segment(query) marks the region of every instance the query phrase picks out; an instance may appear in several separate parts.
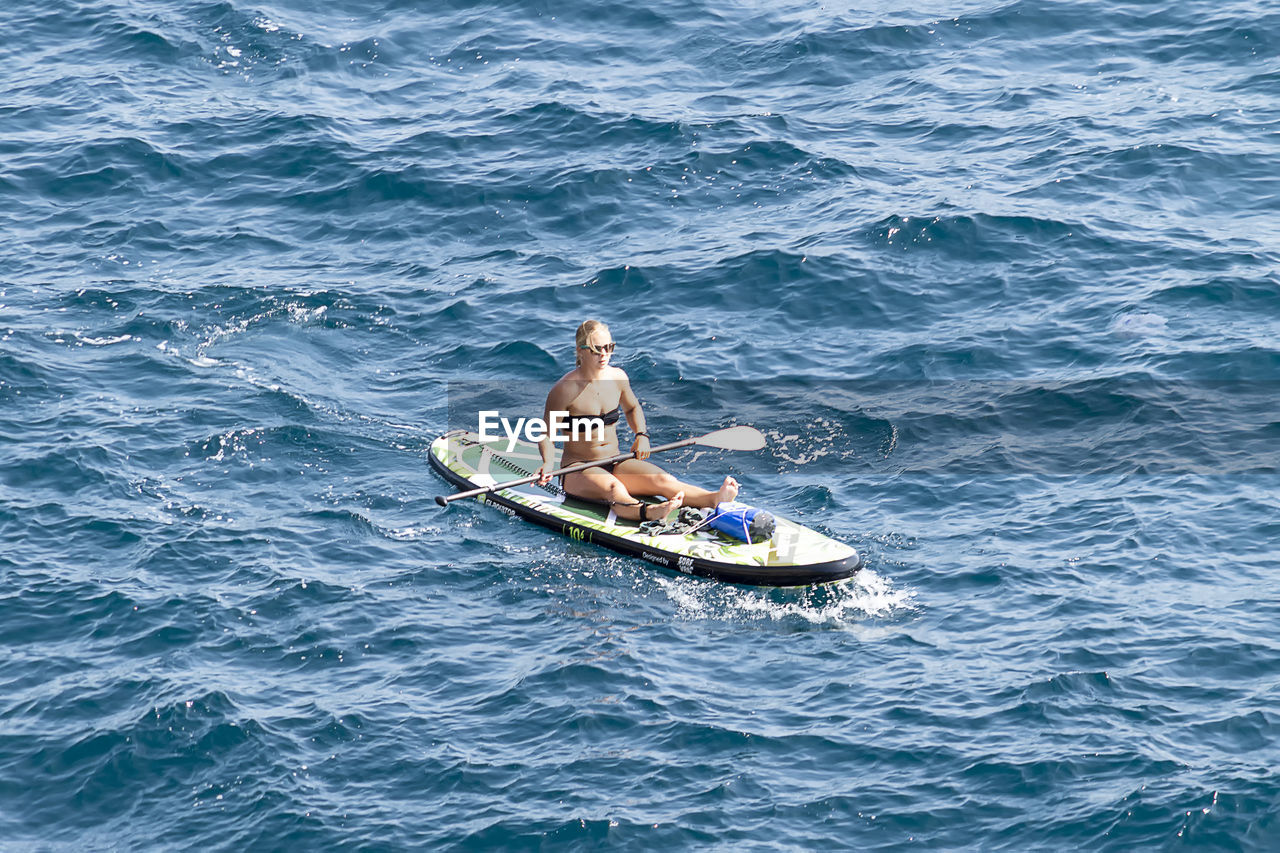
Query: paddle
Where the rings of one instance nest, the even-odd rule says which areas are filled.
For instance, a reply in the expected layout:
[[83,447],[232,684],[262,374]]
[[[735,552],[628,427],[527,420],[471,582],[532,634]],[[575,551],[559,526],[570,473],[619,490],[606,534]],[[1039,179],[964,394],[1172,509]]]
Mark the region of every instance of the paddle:
[[[766,440],[759,430],[749,426],[737,426],[714,431],[703,436],[690,438],[649,449],[651,454],[694,445],[719,449],[749,451],[763,449]],[[472,497],[506,488],[527,484],[538,480],[538,475],[444,496],[436,496],[435,501],[442,507],[455,500]],[[627,453],[604,459],[578,463],[550,472],[548,476],[556,476],[623,461],[634,457],[635,453]]]

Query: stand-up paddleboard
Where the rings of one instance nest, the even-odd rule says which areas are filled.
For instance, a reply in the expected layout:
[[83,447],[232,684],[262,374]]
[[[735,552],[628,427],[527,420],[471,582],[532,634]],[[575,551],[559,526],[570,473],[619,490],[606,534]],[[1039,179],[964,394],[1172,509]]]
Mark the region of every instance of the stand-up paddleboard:
[[[751,545],[706,527],[687,534],[646,535],[638,529],[638,522],[618,518],[609,507],[566,496],[554,480],[545,486],[530,483],[503,488],[478,496],[481,501],[577,540],[597,544],[679,572],[740,584],[771,586],[799,586],[826,583],[848,578],[860,569],[863,563],[855,549],[787,519],[775,515],[776,528],[771,539]],[[442,435],[431,444],[429,460],[435,470],[460,490],[490,487],[511,479],[533,476],[542,462],[537,445],[518,441],[509,452],[507,437],[482,442],[477,434],[460,430]]]

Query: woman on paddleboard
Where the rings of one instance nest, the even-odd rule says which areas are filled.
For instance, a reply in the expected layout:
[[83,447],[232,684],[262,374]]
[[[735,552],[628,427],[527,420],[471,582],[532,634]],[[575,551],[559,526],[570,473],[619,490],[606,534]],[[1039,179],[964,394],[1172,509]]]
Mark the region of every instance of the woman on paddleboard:
[[[623,414],[635,436],[631,449],[636,457],[611,465],[598,466],[563,475],[561,485],[569,496],[611,505],[618,518],[643,521],[663,518],[679,506],[714,507],[719,503],[734,500],[740,488],[734,477],[726,476],[719,490],[711,491],[683,483],[648,460],[650,443],[643,412],[624,371],[609,364],[615,345],[607,325],[594,319],[581,323],[576,334],[576,367],[551,387],[542,416],[549,424],[553,412],[568,412],[571,421],[599,418],[604,422],[603,437],[599,429],[585,430],[587,438],[565,442],[561,467],[620,455],[616,423]],[[539,443],[542,463],[537,472],[541,486],[549,482],[555,448],[550,435]],[[650,504],[637,500],[635,495],[667,497],[662,503]]]

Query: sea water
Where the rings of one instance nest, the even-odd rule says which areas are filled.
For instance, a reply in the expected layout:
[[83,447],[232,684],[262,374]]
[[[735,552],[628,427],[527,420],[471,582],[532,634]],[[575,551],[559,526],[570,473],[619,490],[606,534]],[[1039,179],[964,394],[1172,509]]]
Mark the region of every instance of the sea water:
[[[23,849],[1175,849],[1274,849],[1280,829],[1280,594],[1276,593],[1280,363],[1280,12],[1270,3],[1065,0],[923,3],[720,0],[433,2],[18,0],[0,11],[0,623],[0,847]],[[492,382],[535,401],[573,364],[573,329],[588,316],[607,321],[657,444],[736,422],[761,427],[770,445],[755,455],[685,450],[662,463],[700,484],[734,473],[746,499],[855,545],[867,568],[837,588],[762,591],[674,575],[466,502],[440,511],[426,453],[468,383]]]

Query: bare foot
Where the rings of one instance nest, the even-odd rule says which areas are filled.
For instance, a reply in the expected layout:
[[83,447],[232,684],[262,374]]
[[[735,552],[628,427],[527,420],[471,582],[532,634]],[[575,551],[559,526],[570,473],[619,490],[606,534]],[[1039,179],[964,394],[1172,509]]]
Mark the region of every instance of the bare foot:
[[716,494],[716,503],[731,501],[735,500],[739,492],[739,483],[731,476],[726,476],[724,481],[721,487]]
[[679,490],[671,499],[663,502],[649,505],[646,509],[645,514],[649,520],[664,520],[672,511],[677,510],[682,506],[683,502],[684,492]]

